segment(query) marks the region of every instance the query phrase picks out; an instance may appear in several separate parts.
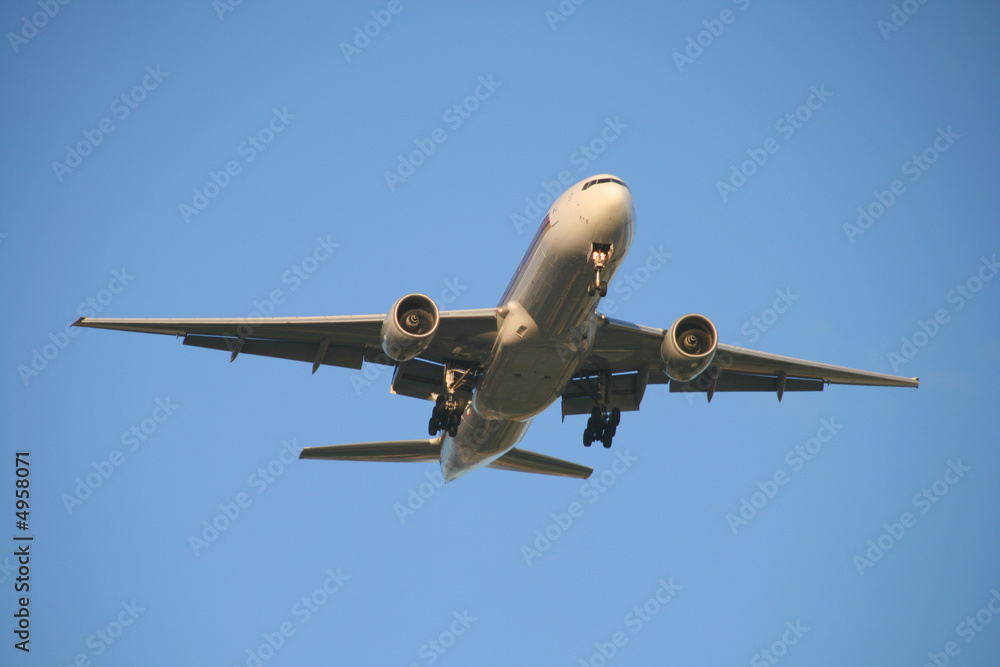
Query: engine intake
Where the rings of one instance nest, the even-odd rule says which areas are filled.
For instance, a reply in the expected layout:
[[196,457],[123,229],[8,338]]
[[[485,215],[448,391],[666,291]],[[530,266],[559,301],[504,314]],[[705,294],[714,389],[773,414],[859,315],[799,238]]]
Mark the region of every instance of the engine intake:
[[689,314],[678,319],[665,334],[660,350],[665,372],[672,381],[687,382],[701,374],[710,364],[715,354],[718,338],[716,328],[708,318],[697,314]]
[[394,361],[403,362],[414,358],[427,348],[437,330],[439,322],[439,311],[433,300],[425,295],[414,293],[405,296],[396,301],[386,316],[381,329],[381,341],[384,352]]

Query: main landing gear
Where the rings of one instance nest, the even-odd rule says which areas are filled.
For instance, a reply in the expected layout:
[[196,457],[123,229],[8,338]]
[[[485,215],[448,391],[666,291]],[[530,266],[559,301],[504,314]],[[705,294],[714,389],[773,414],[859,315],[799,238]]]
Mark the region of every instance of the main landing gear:
[[605,448],[610,448],[615,434],[620,421],[620,411],[617,407],[611,410],[610,414],[602,412],[596,405],[592,410],[588,423],[583,435],[583,445],[589,447],[594,441],[600,441]]
[[601,273],[604,269],[611,252],[611,244],[600,244],[594,243],[590,259],[593,264],[595,271],[595,278],[594,282],[590,283],[587,288],[588,296],[593,296],[598,292],[602,298],[607,295],[607,282],[601,279]]
[[611,379],[611,372],[604,370],[597,373],[597,386],[592,388],[595,405],[592,409],[590,417],[583,435],[583,445],[589,447],[594,441],[600,441],[605,448],[610,448],[620,422],[620,409],[616,407],[609,412],[607,410],[609,395],[609,386]]
[[474,374],[474,368],[460,369],[456,368],[450,363],[446,363],[444,377],[444,392],[437,397],[428,426],[428,435],[435,436],[441,431],[446,431],[450,437],[456,437],[465,406],[456,396],[456,391],[464,385]]
[[428,431],[429,435],[434,436],[443,430],[448,432],[451,437],[455,437],[461,420],[461,412],[458,408],[457,402],[451,401],[449,402],[444,395],[440,395],[437,399],[428,426]]

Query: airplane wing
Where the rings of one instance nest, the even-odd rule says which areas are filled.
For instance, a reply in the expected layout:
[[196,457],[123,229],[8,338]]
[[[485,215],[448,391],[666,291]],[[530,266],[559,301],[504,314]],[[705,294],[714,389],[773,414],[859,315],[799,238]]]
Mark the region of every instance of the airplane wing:
[[[119,319],[81,317],[74,326],[182,336],[184,344],[229,352],[232,360],[241,353],[289,359],[313,363],[313,373],[323,364],[358,369],[366,361],[391,365],[392,361],[382,352],[380,334],[385,315],[258,318],[150,319],[143,318]],[[495,309],[441,311],[439,328],[430,345],[419,357],[426,361],[443,364],[444,358],[482,364],[492,348],[497,329]]]
[[710,401],[715,392],[738,391],[766,391],[776,393],[780,400],[785,391],[822,391],[826,384],[844,384],[878,386],[918,387],[919,379],[865,371],[755,351],[730,345],[719,344],[711,366],[692,381],[683,383],[671,381],[661,369],[660,345],[666,330],[629,323],[601,315],[591,354],[563,395],[563,415],[589,413],[593,403],[596,375],[602,371],[610,371],[609,406],[624,410],[637,410],[647,384],[669,384],[671,392],[704,392]]

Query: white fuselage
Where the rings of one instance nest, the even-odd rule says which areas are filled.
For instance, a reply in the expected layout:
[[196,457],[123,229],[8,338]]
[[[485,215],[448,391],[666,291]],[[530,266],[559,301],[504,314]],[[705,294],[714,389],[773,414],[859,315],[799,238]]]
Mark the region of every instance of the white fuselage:
[[533,418],[559,398],[591,348],[597,320],[596,309],[600,294],[588,295],[588,287],[597,278],[591,256],[596,243],[611,248],[600,278],[609,282],[626,255],[633,237],[634,209],[630,191],[618,178],[602,173],[573,185],[555,200],[498,305],[498,335],[472,399],[466,409],[456,436],[444,438],[441,454],[442,472],[449,481],[499,458],[519,442]]

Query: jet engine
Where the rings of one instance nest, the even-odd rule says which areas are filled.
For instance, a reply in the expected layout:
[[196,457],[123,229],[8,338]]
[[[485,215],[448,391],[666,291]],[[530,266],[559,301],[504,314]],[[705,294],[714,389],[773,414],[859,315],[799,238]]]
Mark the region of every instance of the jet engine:
[[696,377],[708,367],[715,354],[718,338],[716,328],[708,318],[697,314],[689,314],[678,319],[664,335],[660,350],[665,372],[672,381],[686,382]]
[[381,341],[384,352],[393,360],[399,362],[407,361],[415,357],[427,348],[437,330],[439,321],[439,310],[432,299],[422,294],[414,293],[405,296],[396,301],[386,316],[381,328]]

